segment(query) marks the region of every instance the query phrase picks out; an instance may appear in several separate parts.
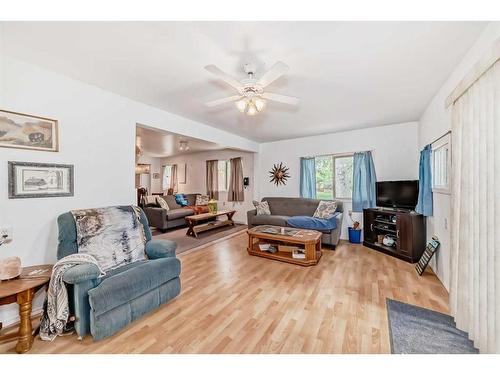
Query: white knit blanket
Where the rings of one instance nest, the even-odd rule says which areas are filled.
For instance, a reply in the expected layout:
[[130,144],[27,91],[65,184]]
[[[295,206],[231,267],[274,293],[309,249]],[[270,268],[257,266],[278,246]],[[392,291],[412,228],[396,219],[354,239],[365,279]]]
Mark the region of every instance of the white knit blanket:
[[43,314],[40,325],[40,336],[42,340],[51,341],[63,333],[69,318],[69,309],[67,288],[63,280],[63,274],[70,268],[82,264],[95,264],[99,269],[100,273],[100,277],[105,275],[104,271],[102,270],[97,261],[93,256],[88,254],[76,253],[65,257],[61,259],[54,265],[44,306]]

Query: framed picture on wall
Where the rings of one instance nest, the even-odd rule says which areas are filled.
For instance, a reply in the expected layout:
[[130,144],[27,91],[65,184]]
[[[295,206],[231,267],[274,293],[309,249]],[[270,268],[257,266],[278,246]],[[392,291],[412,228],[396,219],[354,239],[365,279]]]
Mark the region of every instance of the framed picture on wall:
[[187,167],[185,163],[179,163],[178,166],[178,183],[181,184],[186,184],[186,173]]
[[9,161],[8,165],[9,179],[8,177],[9,191],[9,199],[26,198],[59,197],[70,196],[74,195],[74,165],[37,163]]
[[13,112],[0,110],[0,147],[4,147],[57,152],[59,148],[58,139],[58,121],[42,117]]

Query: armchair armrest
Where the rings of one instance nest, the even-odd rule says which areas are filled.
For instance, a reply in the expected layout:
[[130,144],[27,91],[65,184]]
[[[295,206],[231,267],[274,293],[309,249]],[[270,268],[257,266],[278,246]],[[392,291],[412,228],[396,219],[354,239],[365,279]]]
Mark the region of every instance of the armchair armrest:
[[94,280],[98,278],[101,274],[99,268],[94,264],[80,264],[70,268],[64,272],[63,281],[69,284],[76,284],[81,283],[85,281]]
[[176,242],[167,240],[157,239],[152,239],[146,243],[145,250],[147,255],[149,259],[154,259],[172,257],[176,257],[176,249],[177,245]]

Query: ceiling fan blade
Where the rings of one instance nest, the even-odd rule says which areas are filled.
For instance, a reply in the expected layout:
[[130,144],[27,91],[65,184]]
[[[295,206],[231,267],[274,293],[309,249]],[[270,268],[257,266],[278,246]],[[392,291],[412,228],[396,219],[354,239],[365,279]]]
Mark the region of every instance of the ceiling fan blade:
[[262,98],[268,99],[274,101],[296,106],[300,103],[300,99],[299,99],[295,97],[278,94],[266,92],[262,94]]
[[280,77],[289,70],[289,66],[284,63],[280,61],[278,61],[265,73],[264,74],[257,82],[260,86],[265,87]]
[[218,78],[222,80],[239,91],[240,91],[242,87],[241,83],[231,76],[224,72],[214,65],[208,65],[204,68]]
[[233,96],[211,101],[204,104],[208,107],[212,107],[229,102],[231,102],[240,99],[241,97],[240,95],[237,95]]

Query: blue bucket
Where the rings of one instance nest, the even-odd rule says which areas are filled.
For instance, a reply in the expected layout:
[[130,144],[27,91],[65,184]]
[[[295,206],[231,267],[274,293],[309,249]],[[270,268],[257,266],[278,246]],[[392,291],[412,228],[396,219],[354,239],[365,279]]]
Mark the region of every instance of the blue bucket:
[[361,243],[361,229],[355,229],[351,227],[349,227],[348,230],[349,238],[349,242],[352,243],[358,244]]

